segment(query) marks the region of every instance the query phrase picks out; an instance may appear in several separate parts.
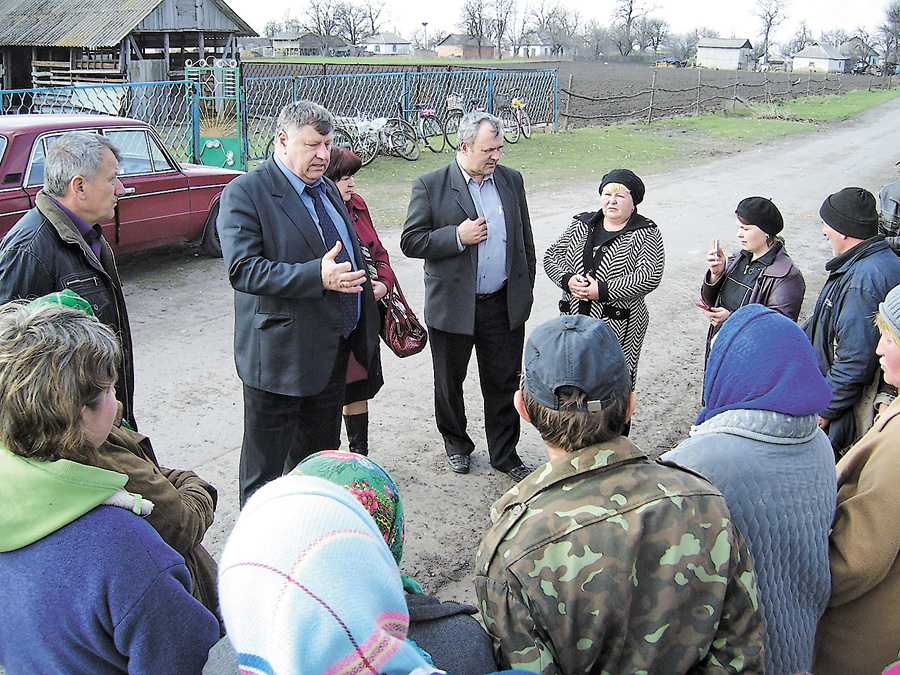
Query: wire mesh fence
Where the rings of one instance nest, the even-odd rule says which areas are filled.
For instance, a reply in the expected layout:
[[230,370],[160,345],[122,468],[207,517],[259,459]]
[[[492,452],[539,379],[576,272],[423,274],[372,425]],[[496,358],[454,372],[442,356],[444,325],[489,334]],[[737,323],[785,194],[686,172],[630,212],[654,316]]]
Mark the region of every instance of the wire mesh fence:
[[122,116],[145,121],[156,129],[165,144],[179,161],[192,161],[194,154],[193,138],[194,134],[191,105],[196,90],[193,83],[186,81],[156,82],[125,85],[103,85],[15,90],[0,90],[0,114],[59,113],[77,113]]

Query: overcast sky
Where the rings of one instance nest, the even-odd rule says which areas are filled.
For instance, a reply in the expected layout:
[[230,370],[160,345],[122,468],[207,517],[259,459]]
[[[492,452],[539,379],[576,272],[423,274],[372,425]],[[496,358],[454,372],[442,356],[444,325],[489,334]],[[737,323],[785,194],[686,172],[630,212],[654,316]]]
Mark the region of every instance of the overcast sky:
[[[760,32],[758,19],[753,16],[754,0],[647,0],[658,8],[650,14],[667,20],[673,32],[685,32],[704,25],[718,31],[721,37],[749,38],[754,45]],[[772,41],[783,42],[793,37],[801,20],[805,20],[812,33],[817,38],[822,31],[841,28],[849,32],[860,26],[872,33],[883,18],[887,0],[788,0],[787,19],[776,31]],[[422,22],[428,22],[427,31],[458,32],[458,23],[463,0],[385,0],[382,30],[396,32],[408,39],[422,29]],[[282,18],[289,7],[294,17],[301,17],[307,0],[225,0],[237,13],[261,34],[266,21]],[[583,24],[593,18],[608,26],[615,6],[614,0],[560,0],[560,5],[579,11]],[[521,8],[530,0],[517,0]]]

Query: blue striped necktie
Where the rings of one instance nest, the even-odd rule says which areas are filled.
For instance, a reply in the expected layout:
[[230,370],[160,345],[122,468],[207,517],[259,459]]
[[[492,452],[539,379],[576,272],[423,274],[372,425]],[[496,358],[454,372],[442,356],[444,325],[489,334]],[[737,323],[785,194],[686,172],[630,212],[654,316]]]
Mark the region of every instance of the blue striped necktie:
[[[332,249],[337,241],[341,241],[342,247],[335,259],[336,263],[350,262],[349,253],[339,235],[338,231],[325,206],[318,188],[306,185],[305,190],[313,200],[314,206],[327,250]],[[340,301],[341,315],[341,334],[344,338],[348,337],[355,327],[358,319],[358,301],[356,295],[338,292]]]

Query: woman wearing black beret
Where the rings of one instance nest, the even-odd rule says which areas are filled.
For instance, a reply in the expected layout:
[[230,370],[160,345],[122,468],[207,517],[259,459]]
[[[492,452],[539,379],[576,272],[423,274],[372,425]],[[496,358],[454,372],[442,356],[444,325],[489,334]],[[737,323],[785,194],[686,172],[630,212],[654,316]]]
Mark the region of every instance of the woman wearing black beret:
[[740,201],[735,211],[737,234],[741,247],[726,259],[717,239],[707,256],[708,269],[701,286],[702,310],[710,324],[706,347],[708,356],[711,341],[725,320],[737,309],[751,303],[761,304],[797,321],[805,291],[805,282],[801,272],[786,253],[783,237],[778,236],[784,226],[783,217],[773,202],[763,197],[749,197]]
[[544,265],[547,276],[564,291],[559,306],[562,314],[581,314],[604,319],[616,336],[624,352],[629,369],[633,388],[636,382],[638,362],[649,319],[644,297],[657,288],[662,278],[665,257],[662,237],[656,224],[637,212],[637,206],[644,199],[645,187],[641,179],[628,169],[616,169],[606,174],[600,183],[601,211],[578,213],[556,242],[545,252]]

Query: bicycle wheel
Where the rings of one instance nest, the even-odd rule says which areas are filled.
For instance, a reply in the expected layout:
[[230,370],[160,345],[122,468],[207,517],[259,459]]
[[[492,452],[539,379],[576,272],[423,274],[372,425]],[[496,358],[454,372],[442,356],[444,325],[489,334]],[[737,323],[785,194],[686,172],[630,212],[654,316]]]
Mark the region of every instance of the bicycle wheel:
[[531,138],[532,132],[532,123],[529,115],[523,107],[520,111],[521,115],[519,122],[520,122],[521,132],[523,137],[527,139]]
[[444,134],[447,144],[451,149],[456,150],[458,144],[457,135],[459,124],[463,116],[462,110],[452,110],[448,112],[448,116],[444,125]]
[[438,153],[442,152],[445,145],[445,140],[444,133],[438,118],[434,115],[423,115],[421,119],[421,126],[423,141],[425,146],[434,153]]
[[520,130],[518,120],[515,112],[511,106],[503,106],[498,111],[497,115],[501,120],[503,127],[503,135],[505,140],[512,144],[518,142],[520,135]]
[[409,161],[416,161],[421,155],[421,150],[415,130],[408,122],[399,118],[391,118],[386,123],[383,129],[384,137],[387,141],[391,153],[401,157]]
[[375,134],[367,133],[359,139],[353,150],[361,160],[362,166],[366,166],[372,162],[378,154],[380,147],[380,143],[378,138]]
[[332,144],[348,150],[353,150],[353,143],[350,134],[344,129],[340,127],[336,127],[333,129],[332,140]]

